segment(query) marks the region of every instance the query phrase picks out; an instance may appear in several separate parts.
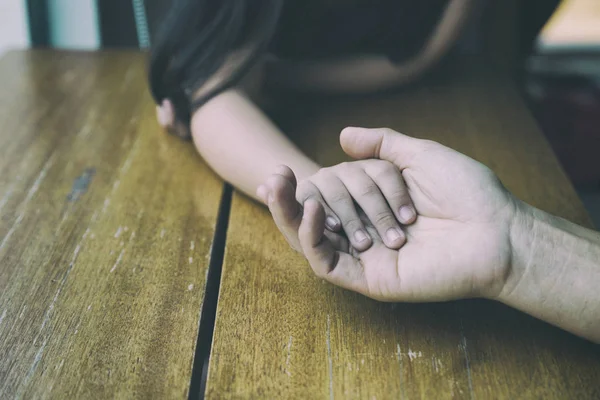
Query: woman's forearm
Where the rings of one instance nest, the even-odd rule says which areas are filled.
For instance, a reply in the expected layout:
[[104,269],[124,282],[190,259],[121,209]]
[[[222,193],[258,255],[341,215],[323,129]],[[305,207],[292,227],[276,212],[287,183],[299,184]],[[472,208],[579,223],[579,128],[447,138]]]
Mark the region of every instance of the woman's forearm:
[[513,258],[513,276],[499,300],[513,307],[581,336],[600,343],[600,233],[587,229],[519,202],[519,216],[515,220],[512,235],[514,253]]
[[248,99],[238,91],[232,90],[215,97],[194,114],[192,121],[192,134],[196,147],[205,160],[220,176],[251,197],[256,198],[255,191],[273,172],[276,166],[283,164],[290,166],[299,179],[313,175],[320,166],[305,155]]

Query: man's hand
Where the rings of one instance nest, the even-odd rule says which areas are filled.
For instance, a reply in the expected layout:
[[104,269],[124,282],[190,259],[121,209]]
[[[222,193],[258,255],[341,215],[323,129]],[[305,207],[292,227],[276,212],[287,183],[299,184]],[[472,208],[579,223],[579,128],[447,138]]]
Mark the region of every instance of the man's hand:
[[325,230],[326,213],[320,202],[310,199],[301,208],[294,198],[296,183],[291,171],[281,171],[267,185],[268,205],[278,226],[292,245],[304,254],[316,274],[332,283],[383,301],[438,301],[469,297],[497,297],[502,290],[509,274],[511,253],[510,230],[517,203],[487,167],[459,153],[437,143],[416,139],[385,129],[346,128],[341,135],[341,143],[346,153],[355,158],[379,158],[393,163],[401,172],[419,217],[415,224],[405,227],[408,242],[398,251],[386,247],[376,229],[365,223],[374,243],[368,250],[361,253],[354,251],[339,237]]

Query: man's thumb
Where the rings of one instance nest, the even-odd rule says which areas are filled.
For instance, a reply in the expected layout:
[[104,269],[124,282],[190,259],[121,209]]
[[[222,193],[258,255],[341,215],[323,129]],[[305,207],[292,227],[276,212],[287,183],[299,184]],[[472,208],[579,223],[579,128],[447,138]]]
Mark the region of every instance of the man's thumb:
[[399,133],[387,128],[372,129],[352,127],[348,127],[341,132],[340,141],[342,147],[346,154],[354,158],[359,159],[377,158],[391,162],[401,169],[408,168],[408,164],[419,148],[419,140]]

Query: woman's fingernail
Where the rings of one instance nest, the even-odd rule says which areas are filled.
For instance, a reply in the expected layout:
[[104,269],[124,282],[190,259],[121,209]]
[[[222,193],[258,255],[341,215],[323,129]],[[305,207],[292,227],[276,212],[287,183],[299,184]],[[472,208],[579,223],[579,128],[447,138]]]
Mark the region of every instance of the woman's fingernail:
[[405,206],[401,207],[399,212],[401,220],[400,222],[404,223],[408,223],[413,220],[416,215],[416,214],[414,210],[411,206]]
[[330,229],[336,229],[338,225],[338,223],[336,219],[330,216],[328,216],[325,221],[326,226]]
[[390,228],[386,233],[387,237],[390,242],[394,242],[401,239],[403,236],[397,228]]
[[356,240],[360,243],[367,241],[369,238],[365,232],[361,230],[359,230],[355,232],[354,236]]

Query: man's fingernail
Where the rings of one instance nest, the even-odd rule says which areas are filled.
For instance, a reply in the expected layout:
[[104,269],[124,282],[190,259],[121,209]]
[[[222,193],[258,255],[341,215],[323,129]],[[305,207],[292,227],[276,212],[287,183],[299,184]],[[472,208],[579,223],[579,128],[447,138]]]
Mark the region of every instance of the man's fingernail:
[[400,214],[401,222],[403,223],[407,223],[413,220],[416,214],[414,210],[411,206],[404,206],[402,207],[401,207],[399,212]]
[[336,229],[338,225],[338,223],[336,219],[330,216],[328,216],[325,221],[326,226],[330,229]]
[[390,242],[394,242],[401,239],[403,236],[397,228],[390,228],[386,233],[387,237]]
[[355,232],[354,236],[357,241],[361,243],[367,241],[369,238],[365,232],[361,230],[359,230]]

